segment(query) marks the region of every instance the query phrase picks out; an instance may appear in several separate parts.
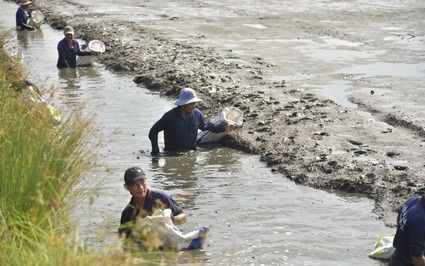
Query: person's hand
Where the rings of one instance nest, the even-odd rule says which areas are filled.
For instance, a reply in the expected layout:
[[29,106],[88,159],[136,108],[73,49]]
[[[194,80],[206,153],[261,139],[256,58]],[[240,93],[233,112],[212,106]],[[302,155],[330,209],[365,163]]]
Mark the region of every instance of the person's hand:
[[205,241],[205,237],[206,238],[209,231],[209,228],[206,227],[202,227],[198,229],[199,233],[198,236],[202,242]]
[[186,219],[187,219],[186,215],[183,213],[181,213],[175,216],[171,215],[171,219],[174,224],[177,225],[181,225],[185,223],[186,223]]

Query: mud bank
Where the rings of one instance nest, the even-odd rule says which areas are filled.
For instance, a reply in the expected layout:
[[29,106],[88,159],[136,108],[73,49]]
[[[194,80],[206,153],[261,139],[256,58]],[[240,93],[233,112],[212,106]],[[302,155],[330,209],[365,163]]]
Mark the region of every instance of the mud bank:
[[[192,86],[204,100],[198,106],[211,119],[223,106],[234,105],[245,112],[244,126],[222,140],[223,145],[260,155],[273,172],[277,172],[299,184],[336,192],[358,193],[375,200],[374,212],[391,227],[395,220],[389,219],[406,198],[417,192],[425,190],[422,159],[425,137],[423,123],[395,109],[382,108],[370,101],[373,91],[350,100],[370,115],[362,115],[321,96],[294,82],[287,82],[284,78],[277,80],[269,74],[275,72],[285,73],[280,65],[272,64],[259,57],[240,57],[228,49],[218,51],[212,48],[206,49],[201,44],[203,36],[195,36],[190,42],[169,37],[161,32],[131,21],[105,19],[106,14],[87,14],[76,19],[55,9],[52,1],[37,1],[35,7],[43,12],[46,17],[46,22],[56,29],[62,29],[71,19],[78,38],[88,41],[95,39],[101,40],[107,45],[107,51],[100,60],[110,70],[134,75],[134,82],[142,84],[150,90],[158,91],[165,97],[176,99],[180,88]],[[286,19],[287,27],[294,32],[294,36],[322,34],[336,36],[340,33],[331,28],[327,29],[313,23],[308,25],[302,21]],[[368,18],[375,21],[402,20],[404,15],[395,13]],[[334,75],[335,80],[350,79],[349,75]],[[77,9],[85,9],[85,6],[66,1]],[[352,19],[356,14],[344,14]],[[360,23],[363,18],[357,14]],[[381,79],[384,84],[389,79]]]

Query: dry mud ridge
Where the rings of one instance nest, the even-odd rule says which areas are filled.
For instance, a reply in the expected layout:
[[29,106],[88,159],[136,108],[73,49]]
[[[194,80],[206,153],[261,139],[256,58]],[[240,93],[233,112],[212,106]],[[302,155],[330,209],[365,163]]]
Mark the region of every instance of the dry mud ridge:
[[[207,50],[197,46],[196,41],[189,43],[168,38],[142,25],[130,22],[94,19],[89,16],[76,25],[78,37],[87,41],[95,39],[103,40],[108,50],[100,60],[110,70],[134,75],[134,82],[143,84],[147,89],[160,92],[162,96],[175,100],[182,87],[193,87],[204,100],[199,106],[210,119],[224,106],[236,106],[245,112],[244,126],[224,138],[221,144],[247,152],[260,155],[261,160],[267,163],[272,171],[301,184],[337,193],[357,193],[374,200],[375,204],[374,212],[390,226],[394,226],[394,214],[406,198],[425,189],[422,168],[424,128],[401,113],[384,111],[369,105],[367,101],[358,101],[358,105],[373,115],[362,116],[338,105],[331,101],[305,91],[284,81],[271,81],[267,77],[268,72],[279,67],[254,57],[239,63],[238,58],[231,53],[220,55],[212,49]],[[45,15],[47,23],[57,29],[62,29],[70,18],[58,15],[41,1],[36,3]]]

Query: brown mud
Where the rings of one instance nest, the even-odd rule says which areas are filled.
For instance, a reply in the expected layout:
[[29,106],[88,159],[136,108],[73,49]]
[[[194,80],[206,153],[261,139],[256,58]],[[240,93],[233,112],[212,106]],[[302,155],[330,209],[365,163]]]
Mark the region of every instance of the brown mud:
[[[212,49],[204,49],[195,43],[173,39],[140,24],[121,20],[96,22],[100,15],[96,19],[86,18],[76,25],[78,38],[88,41],[94,39],[102,40],[107,45],[107,51],[99,61],[112,71],[134,75],[134,81],[173,100],[177,98],[179,90],[184,87],[193,87],[204,101],[197,106],[210,118],[216,115],[216,111],[225,106],[234,105],[245,112],[244,126],[222,139],[222,144],[249,153],[258,154],[273,172],[277,172],[297,183],[338,193],[342,192],[361,194],[375,201],[374,212],[390,226],[394,225],[393,219],[388,219],[406,198],[425,189],[423,174],[423,145],[425,138],[424,125],[396,110],[380,108],[366,99],[359,97],[351,99],[363,110],[369,112],[371,116],[362,116],[329,100],[283,80],[273,82],[267,74],[281,67],[257,57],[241,60],[230,51],[220,54]],[[56,29],[62,29],[70,18],[56,13],[51,7],[37,1],[36,8],[41,9],[46,17],[46,22]],[[332,29],[303,25],[298,21],[299,25],[287,25],[306,34],[312,34],[316,31],[339,34]],[[338,76],[341,80],[349,77]],[[374,17],[379,20],[384,18]]]

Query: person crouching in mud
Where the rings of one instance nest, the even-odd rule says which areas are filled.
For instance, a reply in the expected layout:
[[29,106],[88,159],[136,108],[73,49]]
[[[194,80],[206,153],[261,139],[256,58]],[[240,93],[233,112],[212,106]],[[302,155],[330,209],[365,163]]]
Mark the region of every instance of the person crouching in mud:
[[179,98],[173,103],[177,106],[164,114],[152,127],[149,133],[149,137],[152,146],[151,155],[155,156],[159,154],[158,137],[159,132],[164,131],[165,151],[179,151],[196,150],[196,141],[198,130],[199,129],[203,131],[208,130],[215,133],[226,132],[235,129],[235,125],[227,124],[219,124],[217,125],[208,120],[200,110],[196,108],[196,103],[202,101],[201,99],[197,97],[195,91],[190,88],[185,88],[180,91]]

